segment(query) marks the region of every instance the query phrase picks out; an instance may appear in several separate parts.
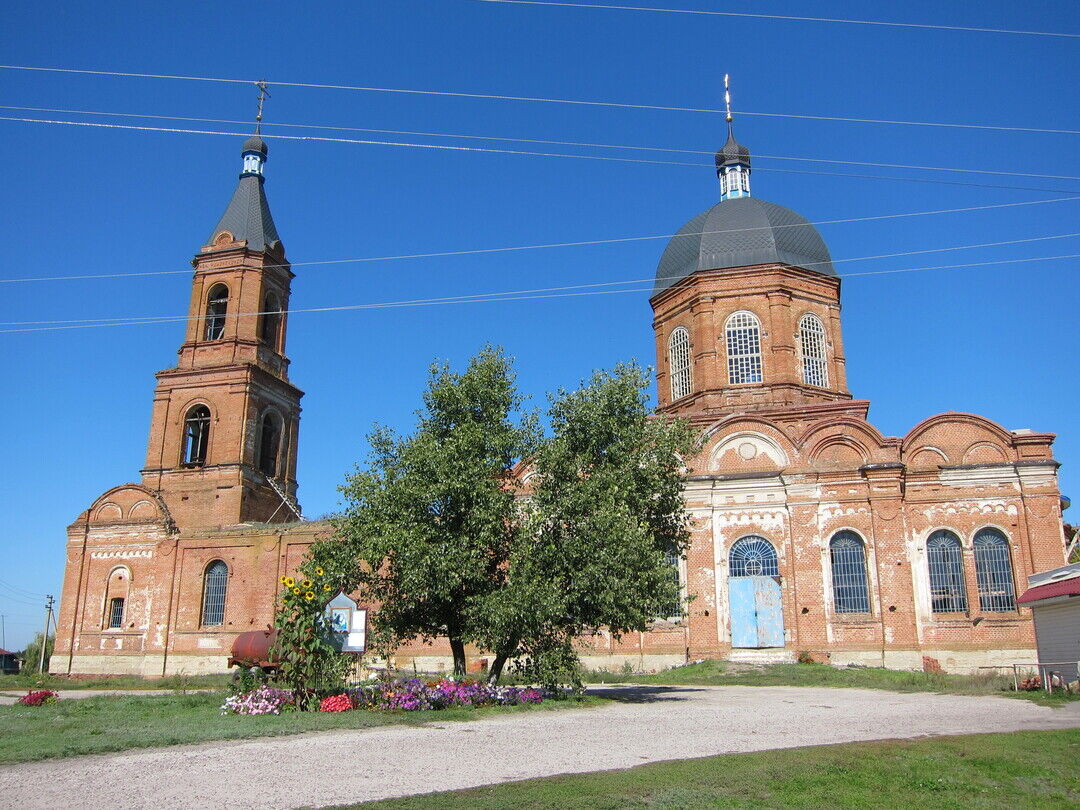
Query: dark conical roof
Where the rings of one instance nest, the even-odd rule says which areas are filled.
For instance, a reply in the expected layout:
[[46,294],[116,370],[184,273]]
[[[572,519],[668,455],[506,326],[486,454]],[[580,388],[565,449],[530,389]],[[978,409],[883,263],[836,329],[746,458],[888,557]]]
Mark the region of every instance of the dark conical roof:
[[750,152],[748,148],[740,144],[735,140],[730,123],[728,129],[728,137],[724,145],[715,153],[715,164],[718,169],[725,165],[736,163],[750,166]]
[[212,244],[214,240],[222,231],[227,230],[239,241],[246,241],[249,250],[262,251],[280,246],[280,239],[270,211],[263,187],[262,177],[255,174],[243,174],[228,206],[210,236],[208,244]]
[[836,275],[827,246],[817,230],[805,218],[787,208],[752,197],[741,197],[720,202],[687,222],[669,242],[659,262],[653,295],[658,294],[698,271],[777,263],[790,265],[830,276]]

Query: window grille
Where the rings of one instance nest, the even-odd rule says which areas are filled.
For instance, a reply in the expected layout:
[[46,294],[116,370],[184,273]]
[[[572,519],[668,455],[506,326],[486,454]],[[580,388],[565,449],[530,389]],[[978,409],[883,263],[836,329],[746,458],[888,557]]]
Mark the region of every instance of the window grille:
[[202,616],[202,626],[219,626],[223,625],[228,576],[228,567],[223,561],[218,560],[211,563],[206,569],[204,577],[204,586]]
[[123,626],[124,605],[125,601],[121,596],[110,600],[109,620],[108,629],[117,629]]
[[689,337],[688,329],[679,326],[671,334],[669,340],[669,364],[671,380],[671,396],[673,401],[689,395],[692,389],[690,356]]
[[204,340],[217,340],[223,338],[227,311],[228,295],[228,288],[223,284],[217,284],[211,289],[208,299]]
[[281,425],[277,416],[273,412],[268,412],[264,415],[261,425],[259,452],[259,469],[268,476],[275,476],[277,472],[281,433]]
[[759,536],[747,536],[739,540],[733,545],[729,554],[729,576],[733,577],[756,576],[779,576],[778,563],[776,550],[768,540]]
[[931,604],[933,613],[967,613],[967,597],[964,576],[961,543],[954,533],[944,530],[940,530],[933,533],[927,541],[927,554],[930,580]]
[[758,320],[752,313],[740,312],[731,316],[727,322],[726,331],[729,383],[733,385],[737,384],[758,383],[762,382],[762,365],[760,341],[760,328]]
[[200,466],[206,463],[211,416],[209,409],[203,405],[197,405],[189,410],[185,419],[182,453],[182,464],[186,466]]
[[673,602],[661,608],[661,618],[681,617],[682,613],[682,583],[680,567],[680,557],[674,546],[670,545],[664,551],[664,560],[670,571],[670,576],[673,581],[676,595]]
[[836,613],[870,613],[866,568],[865,548],[861,538],[852,531],[841,531],[834,535],[830,543],[830,550],[834,604]]
[[281,306],[276,295],[269,293],[264,297],[262,314],[260,320],[260,339],[269,346],[276,349],[278,345],[280,328],[282,317]]
[[806,384],[821,387],[828,387],[828,376],[826,358],[826,348],[825,331],[821,320],[813,314],[805,314],[800,321],[800,338],[803,366],[803,379]]
[[1000,532],[987,528],[978,532],[974,539],[974,554],[979,593],[980,610],[990,612],[1016,611],[1015,595],[1012,569],[1007,538]]

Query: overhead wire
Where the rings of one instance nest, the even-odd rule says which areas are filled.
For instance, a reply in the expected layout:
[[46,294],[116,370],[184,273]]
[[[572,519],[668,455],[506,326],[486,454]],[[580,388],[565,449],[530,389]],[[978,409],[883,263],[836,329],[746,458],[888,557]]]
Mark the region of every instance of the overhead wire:
[[[546,97],[381,87],[339,84],[268,80],[269,84],[284,87],[372,92],[396,94],[479,99],[643,110],[716,114],[726,115],[726,109],[659,105]],[[806,114],[761,112],[737,109],[733,113],[740,116],[766,117],[876,124],[954,128],[993,131],[1078,135],[1080,130],[963,123],[815,115]],[[0,69],[35,71],[130,78],[195,81],[212,83],[255,84],[255,80],[247,79],[114,71],[17,65],[0,65]]]
[[[424,131],[353,127],[323,124],[313,124],[263,121],[261,127],[275,127],[401,135],[517,143],[525,143],[592,148],[701,155],[713,155],[716,150],[705,150],[544,139]],[[754,159],[789,161],[941,172],[1080,181],[1080,176],[1008,171],[847,160],[764,154],[754,154]],[[190,121],[194,122],[224,124],[249,124],[250,121],[174,115],[150,114],[9,105],[0,105],[0,110],[26,111],[142,119]],[[686,164],[703,167],[711,164]]]
[[[781,229],[796,227],[855,223],[905,218],[1021,207],[1080,200],[1080,195],[1070,197],[1053,198],[1040,200],[989,204],[942,209],[820,220],[811,222],[708,231],[651,235],[488,248],[440,251],[406,254],[305,261],[262,265],[266,269],[355,263],[363,263],[431,258],[440,258],[546,249],[606,245],[694,236],[717,235],[728,233]],[[193,269],[182,270],[142,271],[119,273],[27,277],[8,279],[0,279],[0,283],[19,283],[106,279],[191,274]]]
[[1019,29],[1003,29],[983,27],[898,22],[877,20],[837,18],[722,11],[622,5],[567,2],[552,0],[478,0],[487,3],[513,5],[564,7],[588,9],[636,11],[688,15],[695,15],[805,22],[832,23],[914,29],[1052,37],[1069,38],[1080,38],[1078,33],[1043,31]]
[[[639,164],[678,166],[701,168],[711,164],[593,155],[558,153],[438,144],[415,143],[361,139],[276,134],[264,136],[270,139],[386,146],[473,153],[489,153]],[[954,181],[931,178],[915,178],[842,172],[772,168],[765,168],[770,172],[921,183],[927,183],[981,188],[1032,191],[1047,193],[1076,194],[1078,190]],[[211,135],[238,137],[247,137],[250,133],[189,129],[173,127],[154,127],[111,123],[5,116],[0,116],[0,121],[63,125],[71,126],[180,134]]]

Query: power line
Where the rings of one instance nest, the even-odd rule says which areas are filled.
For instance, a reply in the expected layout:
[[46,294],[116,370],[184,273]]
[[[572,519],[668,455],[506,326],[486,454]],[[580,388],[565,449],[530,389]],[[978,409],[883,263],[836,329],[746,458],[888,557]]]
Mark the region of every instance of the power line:
[[558,2],[551,0],[478,0],[482,2],[515,5],[544,6],[612,10],[620,10],[662,13],[776,20],[787,21],[834,23],[915,29],[1039,36],[1048,37],[1079,38],[1080,34],[1075,33],[1009,29],[896,22],[876,20],[834,18],[739,12],[733,12],[601,4],[565,2]]
[[[712,164],[592,155],[557,153],[437,144],[414,143],[359,139],[278,134],[264,136],[270,139],[386,146],[474,153],[489,153],[655,165],[682,166],[701,168]],[[981,188],[1033,191],[1048,193],[1075,194],[1076,190],[953,181],[930,178],[912,178],[827,171],[768,168],[764,171],[784,173],[832,176],[850,178],[887,180],[898,182],[928,183]],[[97,122],[77,121],[6,116],[0,116],[0,121],[46,124],[178,134],[212,135],[236,137],[246,137],[249,133],[190,129],[171,127],[155,127]]]
[[[339,90],[509,101],[676,112],[726,114],[725,109],[643,104],[573,99],[448,91],[424,90],[322,83],[270,81],[275,86]],[[1053,134],[1080,134],[1080,130],[939,122],[914,121],[784,113],[772,113],[741,110],[734,110],[735,114],[742,116],[768,117],[843,122],[951,128],[996,131]],[[117,77],[177,80],[238,84],[255,84],[253,80],[232,78],[108,71],[13,65],[0,65],[0,69],[20,70]]]
[[[700,236],[795,227],[843,224],[925,216],[1019,207],[1080,200],[1080,196],[1073,196],[1040,200],[990,204],[944,209],[832,219],[803,223],[710,231],[652,235],[489,248],[457,250],[297,262],[280,265],[263,265],[267,268],[314,266],[351,263],[362,263],[431,258],[440,258],[546,249],[606,245],[666,239],[682,236]],[[94,274],[0,279],[0,283],[25,283],[47,281],[91,280],[189,274],[195,272],[189,268],[184,270],[142,271],[126,273]]]
[[[353,127],[332,125],[277,122],[262,122],[262,126],[417,136],[517,143],[532,143],[549,145],[701,155],[713,155],[716,150],[703,150],[544,139],[521,138],[457,133]],[[1068,176],[1025,172],[919,165],[761,154],[754,154],[754,160],[775,160],[900,169],[1047,179],[1080,180],[1080,176]],[[249,121],[173,115],[163,115],[5,105],[0,105],[0,109],[9,110],[163,120],[173,120],[223,124],[248,124]],[[678,165],[708,166],[694,163]],[[775,169],[766,169],[766,171],[782,171]],[[573,154],[565,157],[579,157]]]
[[33,592],[27,590],[13,585],[1,579],[0,580],[0,587],[3,587],[13,592],[32,598],[44,598],[44,594]]
[[[637,279],[490,293],[478,293],[455,296],[387,302],[289,309],[283,315],[383,309],[463,303],[509,302],[550,298],[574,297],[651,291],[656,281],[672,279],[682,276]],[[152,325],[181,322],[191,319],[190,315],[176,316],[145,316],[129,319],[116,319],[103,322],[83,323],[57,322],[65,325],[53,325],[28,328],[0,329],[0,334],[11,333],[53,331],[86,328],[120,326]],[[986,266],[1077,258],[1080,254],[1060,255],[917,267],[838,274],[840,278]],[[595,290],[599,287],[647,283],[649,286],[612,290]],[[254,317],[268,313],[262,312],[237,313],[231,317]],[[561,292],[568,290],[585,290],[578,292]]]

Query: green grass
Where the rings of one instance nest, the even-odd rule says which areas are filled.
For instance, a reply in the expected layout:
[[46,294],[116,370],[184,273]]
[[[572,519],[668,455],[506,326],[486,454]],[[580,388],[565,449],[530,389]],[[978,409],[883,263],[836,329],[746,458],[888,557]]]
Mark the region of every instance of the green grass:
[[224,688],[230,683],[231,674],[199,675],[175,675],[154,679],[147,679],[137,676],[61,676],[35,673],[30,674],[8,675],[0,676],[0,692],[23,693],[28,690],[50,689],[58,691],[66,689],[163,689],[167,690],[214,689]]
[[434,721],[467,721],[499,713],[560,710],[564,708],[596,706],[608,702],[601,698],[549,701],[539,705],[442,710],[435,712],[371,712],[359,710],[339,713],[293,712],[280,715],[242,716],[221,714],[219,710],[226,693],[195,693],[139,697],[108,696],[66,700],[40,707],[0,706],[0,764],[190,743],[286,735],[335,729],[356,729],[392,724],[421,724]]
[[954,694],[1010,696],[1024,698],[1046,705],[1058,705],[1078,697],[1060,692],[1048,695],[1044,692],[1012,692],[1012,678],[999,675],[952,675],[860,667],[836,667],[825,664],[783,664],[755,667],[736,665],[721,661],[710,660],[652,674],[629,674],[598,671],[584,674],[584,681],[591,683],[629,683],[663,685],[807,686],[881,689],[901,692],[928,692]]
[[532,808],[580,808],[584,809],[753,807],[816,808],[912,807],[925,808],[1076,808],[1080,802],[1080,730],[993,734],[905,741],[860,743],[720,756],[643,765],[631,769],[539,779],[362,804],[351,807],[390,809],[486,810]]

